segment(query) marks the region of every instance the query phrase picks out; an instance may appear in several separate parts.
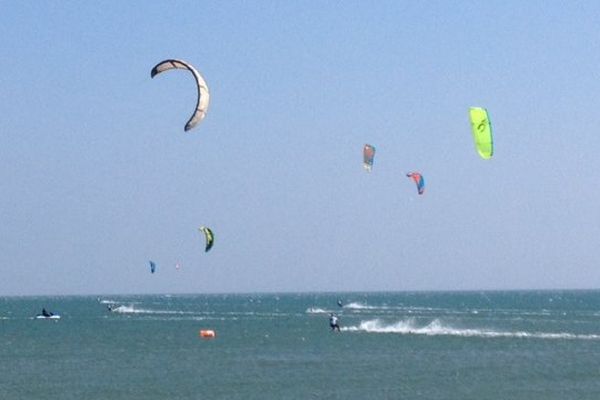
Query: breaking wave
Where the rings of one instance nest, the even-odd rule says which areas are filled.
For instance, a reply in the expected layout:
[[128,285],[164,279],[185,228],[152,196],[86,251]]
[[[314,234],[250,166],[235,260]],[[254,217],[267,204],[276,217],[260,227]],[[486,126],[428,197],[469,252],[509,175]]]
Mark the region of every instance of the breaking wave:
[[405,320],[390,324],[387,324],[377,318],[373,320],[363,321],[357,326],[342,327],[341,331],[356,332],[381,333],[390,333],[435,336],[450,336],[469,337],[492,338],[523,338],[546,339],[587,340],[600,340],[600,334],[577,334],[565,332],[537,332],[515,331],[499,331],[484,329],[467,329],[455,328],[445,325],[437,319],[424,326],[418,326],[413,319]]

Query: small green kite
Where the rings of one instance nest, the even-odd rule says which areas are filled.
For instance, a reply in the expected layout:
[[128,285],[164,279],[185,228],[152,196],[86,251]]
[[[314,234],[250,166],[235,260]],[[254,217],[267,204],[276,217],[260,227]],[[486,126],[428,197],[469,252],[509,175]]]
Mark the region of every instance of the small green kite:
[[204,234],[206,239],[205,252],[207,252],[212,248],[214,240],[214,236],[212,230],[206,227],[202,226],[198,230]]

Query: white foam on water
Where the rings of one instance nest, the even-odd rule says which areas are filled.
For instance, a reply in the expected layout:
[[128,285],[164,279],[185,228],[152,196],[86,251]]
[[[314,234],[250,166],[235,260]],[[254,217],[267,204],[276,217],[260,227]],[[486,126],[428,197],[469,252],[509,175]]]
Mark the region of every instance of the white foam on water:
[[126,314],[155,314],[166,315],[164,314],[173,315],[192,315],[197,313],[192,312],[188,311],[166,310],[139,309],[132,306],[121,305],[113,309],[112,308],[112,312]]
[[311,307],[306,309],[305,313],[310,314],[328,314],[332,312],[332,311],[329,310],[316,307]]
[[351,302],[351,303],[344,305],[343,308],[355,310],[373,310],[382,309],[386,309],[389,308],[384,306],[382,307],[370,306],[363,303],[357,302]]
[[486,329],[471,329],[455,328],[443,324],[440,320],[436,319],[427,325],[423,326],[418,326],[413,319],[399,321],[395,323],[387,324],[379,319],[363,321],[357,326],[341,327],[342,331],[354,332],[383,333],[410,334],[415,335],[438,336],[481,337],[479,338],[523,338],[546,339],[585,340],[600,340],[600,334],[577,334],[565,332],[537,332],[515,331],[498,331]]
[[[120,301],[109,299],[98,299],[98,302],[101,304],[105,304],[109,305],[116,304],[121,304],[126,302],[122,300]],[[138,301],[126,301],[129,304],[140,304],[140,302]]]

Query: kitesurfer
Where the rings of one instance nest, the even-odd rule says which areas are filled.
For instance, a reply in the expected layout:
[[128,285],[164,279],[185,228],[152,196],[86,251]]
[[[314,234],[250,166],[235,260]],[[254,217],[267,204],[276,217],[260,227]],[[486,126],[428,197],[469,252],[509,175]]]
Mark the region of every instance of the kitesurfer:
[[329,320],[330,326],[332,330],[333,331],[337,330],[338,332],[340,331],[340,327],[338,321],[338,317],[333,313],[331,313],[330,316]]
[[341,299],[338,299],[337,304],[339,307],[343,307],[343,304]]
[[53,313],[49,312],[44,308],[43,307],[42,314],[45,317],[49,317],[53,315]]

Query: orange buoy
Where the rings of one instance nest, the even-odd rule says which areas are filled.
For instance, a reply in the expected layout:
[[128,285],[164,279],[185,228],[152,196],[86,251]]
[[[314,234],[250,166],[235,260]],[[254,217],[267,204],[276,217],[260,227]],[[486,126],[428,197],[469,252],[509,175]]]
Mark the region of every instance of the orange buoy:
[[201,338],[210,339],[215,338],[216,334],[215,334],[214,330],[201,330],[199,331],[199,335]]

